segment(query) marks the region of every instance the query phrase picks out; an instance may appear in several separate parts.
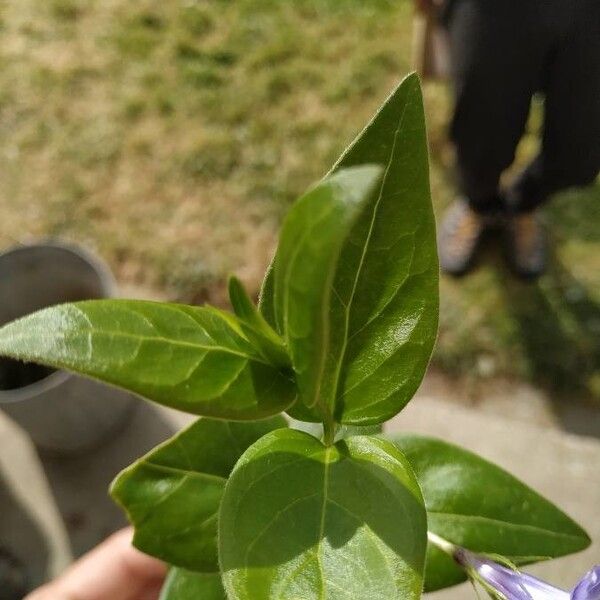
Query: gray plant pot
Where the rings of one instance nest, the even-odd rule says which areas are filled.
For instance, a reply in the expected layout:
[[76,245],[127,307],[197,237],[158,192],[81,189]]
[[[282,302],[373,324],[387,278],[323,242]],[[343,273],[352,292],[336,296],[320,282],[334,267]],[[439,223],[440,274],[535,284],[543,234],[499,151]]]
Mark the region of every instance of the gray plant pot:
[[[77,453],[99,444],[123,425],[131,413],[136,398],[131,394],[64,371],[53,371],[0,358],[0,407],[26,431],[40,449],[61,454]],[[42,243],[14,248],[0,255],[0,325],[44,307],[71,301],[115,297],[117,289],[115,281],[106,265],[90,253],[75,246],[57,243]]]

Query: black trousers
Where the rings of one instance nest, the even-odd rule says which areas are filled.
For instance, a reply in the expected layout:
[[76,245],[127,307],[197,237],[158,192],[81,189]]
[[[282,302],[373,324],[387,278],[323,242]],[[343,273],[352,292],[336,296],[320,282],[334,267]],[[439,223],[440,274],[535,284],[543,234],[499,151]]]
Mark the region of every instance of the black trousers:
[[[458,172],[463,193],[480,213],[499,210],[529,211],[543,203],[550,194],[567,187],[586,185],[594,180],[600,169],[600,0],[451,0],[444,15],[450,37],[453,76],[456,98],[455,110],[451,126],[451,137],[456,147]],[[526,125],[532,97],[537,92],[543,92],[545,99],[543,134],[539,154],[503,195],[499,193],[500,174],[513,162],[516,148]]]

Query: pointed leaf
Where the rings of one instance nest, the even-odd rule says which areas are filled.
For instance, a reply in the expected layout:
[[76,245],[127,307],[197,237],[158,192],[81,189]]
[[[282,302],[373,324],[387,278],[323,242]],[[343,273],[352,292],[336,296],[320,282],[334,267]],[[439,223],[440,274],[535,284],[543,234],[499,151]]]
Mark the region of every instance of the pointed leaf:
[[344,248],[335,277],[333,298],[338,304],[333,308],[331,358],[326,370],[331,374],[330,391],[336,398],[338,421],[348,424],[371,424],[385,421],[401,410],[414,394],[424,375],[436,338],[438,313],[438,267],[435,234],[435,224],[430,197],[427,146],[422,99],[418,78],[413,75],[406,78],[388,99],[370,123],[335,165],[334,171],[366,162],[372,162],[385,165],[383,182],[368,210],[363,213]]
[[234,316],[215,309],[154,302],[126,300],[101,300],[74,303],[48,308],[13,322],[0,329],[0,354],[77,372],[132,391],[159,403],[199,415],[238,420],[263,418],[279,413],[294,401],[296,393],[294,382],[278,369],[267,363],[244,336]]
[[229,281],[229,295],[234,311],[240,322],[241,329],[254,346],[265,358],[269,362],[275,366],[287,368],[291,366],[291,361],[282,339],[269,324],[252,302],[242,284],[237,278],[231,277]]
[[245,453],[237,464],[227,484],[220,511],[219,523],[219,550],[224,585],[230,600],[265,600],[273,598],[301,598],[305,600],[358,598],[365,600],[420,599],[426,542],[426,520],[420,492],[405,458],[393,445],[375,438],[354,437],[327,448],[307,433],[293,430],[280,430],[263,437]]
[[[306,194],[292,207],[283,224],[274,269],[275,317],[291,355],[299,390],[299,396],[307,406],[313,407],[319,399],[324,366],[329,348],[330,327],[329,314],[331,287],[340,250],[352,226],[371,196],[381,176],[381,169],[376,166],[363,166],[344,170],[326,179]],[[323,404],[320,411],[325,413],[333,411],[331,405]]]
[[174,568],[170,570],[163,586],[159,600],[227,600],[221,581],[220,573],[209,574],[187,571],[183,569]]
[[[439,440],[415,436],[394,436],[393,441],[411,463],[421,487],[428,514],[428,529],[442,538],[476,552],[502,555],[517,564],[531,563],[541,559],[561,556],[582,550],[591,543],[586,533],[571,519],[555,506],[504,470],[468,451]],[[428,548],[425,589],[431,591],[461,582],[465,579],[464,573],[456,566],[451,558],[433,547]]]
[[[438,317],[438,266],[435,236],[435,225],[430,196],[426,132],[421,92],[417,75],[409,75],[393,92],[367,126],[345,152],[333,168],[331,172],[366,163],[382,164],[385,168],[383,180],[369,207],[362,212],[346,242],[337,265],[331,298],[329,356],[324,368],[320,392],[327,404],[336,403],[336,420],[345,424],[366,425],[384,422],[402,409],[414,394],[424,375],[436,337]],[[273,273],[269,269],[264,280],[260,304],[261,311],[273,325]],[[317,421],[320,415],[297,402],[289,412],[295,419]]]
[[286,427],[286,421],[280,416],[265,421],[242,423],[201,419],[129,466],[116,478],[111,487],[111,495],[125,509],[134,528],[134,545],[144,552],[174,565],[197,571],[208,572],[218,571],[218,557],[216,543],[218,510],[226,480],[238,459],[246,449],[265,434],[275,429]]

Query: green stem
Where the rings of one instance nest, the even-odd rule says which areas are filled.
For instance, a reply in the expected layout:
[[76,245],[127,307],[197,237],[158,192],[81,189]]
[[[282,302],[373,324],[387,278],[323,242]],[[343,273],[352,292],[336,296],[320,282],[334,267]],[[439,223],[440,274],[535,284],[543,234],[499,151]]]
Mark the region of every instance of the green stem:
[[427,536],[429,543],[433,545],[445,553],[452,557],[454,557],[455,552],[457,548],[455,545],[430,531],[428,531]]
[[327,419],[323,423],[324,434],[323,437],[323,443],[327,446],[331,446],[334,444],[336,432],[337,432],[337,427],[336,423],[332,420]]

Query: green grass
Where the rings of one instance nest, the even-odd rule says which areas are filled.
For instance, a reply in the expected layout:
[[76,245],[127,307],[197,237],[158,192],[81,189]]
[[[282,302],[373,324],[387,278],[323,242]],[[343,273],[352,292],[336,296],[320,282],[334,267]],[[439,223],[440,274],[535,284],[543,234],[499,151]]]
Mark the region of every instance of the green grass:
[[[163,2],[156,0],[0,0],[0,245],[5,246],[31,237],[59,236],[91,246],[107,259],[121,281],[166,290],[169,297],[182,300],[224,302],[224,276],[235,271],[255,292],[275,243],[278,224],[295,197],[322,175],[395,84],[409,70],[411,5],[407,0],[219,0]],[[536,285],[513,282],[494,252],[474,275],[459,282],[443,279],[441,328],[435,363],[452,375],[485,381],[496,376],[522,377],[545,386],[553,392],[600,397],[600,188],[564,194],[546,211],[557,249],[555,268]],[[428,85],[425,89],[432,154],[432,186],[438,215],[453,196],[451,153],[444,136],[451,99],[443,85]],[[518,153],[521,164],[535,151],[537,115]]]

